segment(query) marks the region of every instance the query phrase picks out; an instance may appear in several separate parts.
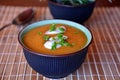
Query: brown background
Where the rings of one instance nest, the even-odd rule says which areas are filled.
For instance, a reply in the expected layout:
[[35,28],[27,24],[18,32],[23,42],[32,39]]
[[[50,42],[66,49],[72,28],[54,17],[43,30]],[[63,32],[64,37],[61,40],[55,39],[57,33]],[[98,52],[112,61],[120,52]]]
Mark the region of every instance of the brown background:
[[[47,6],[47,0],[0,0],[0,5],[11,5],[14,6],[12,5],[17,6]],[[111,0],[114,2],[111,3],[107,0],[97,0],[96,6],[120,6],[120,0]]]

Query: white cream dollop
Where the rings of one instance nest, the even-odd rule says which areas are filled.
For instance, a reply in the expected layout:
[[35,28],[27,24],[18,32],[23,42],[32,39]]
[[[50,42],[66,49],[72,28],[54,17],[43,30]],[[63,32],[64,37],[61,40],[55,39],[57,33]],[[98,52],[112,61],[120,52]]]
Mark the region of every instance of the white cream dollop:
[[[55,44],[55,47],[55,48],[59,48],[63,45],[60,44],[61,39],[58,37],[58,35],[57,35],[53,37],[51,37],[48,39],[49,40],[44,43],[44,47],[48,49],[52,49],[54,44]],[[51,31],[49,30],[44,33],[47,35],[48,35],[59,34],[60,32],[60,34],[65,32],[66,30],[67,29],[63,26],[59,26],[61,27],[57,27],[55,30]],[[66,40],[68,37],[62,34],[62,39]],[[58,43],[56,44],[54,43]]]
[[[44,43],[44,47],[48,49],[52,49],[52,47],[55,41],[56,42],[60,42],[59,38],[56,36],[54,37],[50,37],[49,40]],[[57,43],[56,48],[60,48],[61,46],[62,45],[58,44]],[[65,41],[68,37],[64,35],[63,36],[63,37]]]
[[[49,30],[44,33],[46,34],[58,34],[64,32],[65,32],[66,28],[63,26],[59,26],[61,27],[57,27],[56,30],[52,31]],[[63,31],[62,31],[58,28],[63,28],[65,30]]]
[[[48,49],[52,49],[52,45],[53,45],[55,41],[46,41],[44,45],[44,47]],[[57,43],[56,48],[60,48],[61,46],[62,45],[58,44]]]

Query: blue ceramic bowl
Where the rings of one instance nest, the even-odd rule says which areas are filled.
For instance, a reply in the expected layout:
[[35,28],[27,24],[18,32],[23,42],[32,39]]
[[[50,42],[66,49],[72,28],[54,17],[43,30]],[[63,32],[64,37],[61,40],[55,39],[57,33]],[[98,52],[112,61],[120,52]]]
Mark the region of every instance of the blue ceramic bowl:
[[78,6],[66,5],[60,4],[55,2],[51,0],[48,0],[48,5],[51,13],[54,19],[62,19],[74,21],[80,23],[81,23],[85,22],[91,15],[95,6],[95,2],[93,2],[83,5]]
[[[19,43],[22,45],[24,54],[27,61],[30,66],[36,71],[44,76],[49,78],[53,78],[58,79],[56,78],[61,78],[65,77],[70,74],[77,70],[81,65],[83,62],[86,56],[88,48],[92,40],[92,35],[90,31],[85,27],[77,23],[71,21],[63,20],[45,20],[43,21],[37,22],[30,25],[29,25],[22,30],[19,34],[18,37]],[[25,33],[34,28],[48,24],[52,24],[53,23],[66,24],[77,28],[83,31],[86,35],[88,39],[87,43],[86,44],[83,49],[80,50],[76,52],[70,54],[62,55],[49,55],[35,52],[31,51],[28,47],[26,47],[22,41],[22,39]]]

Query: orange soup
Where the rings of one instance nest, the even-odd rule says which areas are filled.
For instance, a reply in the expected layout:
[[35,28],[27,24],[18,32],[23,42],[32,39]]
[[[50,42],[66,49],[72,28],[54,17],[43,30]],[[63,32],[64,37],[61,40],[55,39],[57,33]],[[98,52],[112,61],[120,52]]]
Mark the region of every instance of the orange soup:
[[50,25],[46,25],[38,27],[37,27],[29,31],[24,35],[23,39],[22,39],[24,44],[30,49],[33,51],[44,54],[57,55],[65,54],[69,54],[77,51],[83,48],[87,42],[87,38],[85,34],[80,30],[76,28],[66,25],[62,24],[48,24]]

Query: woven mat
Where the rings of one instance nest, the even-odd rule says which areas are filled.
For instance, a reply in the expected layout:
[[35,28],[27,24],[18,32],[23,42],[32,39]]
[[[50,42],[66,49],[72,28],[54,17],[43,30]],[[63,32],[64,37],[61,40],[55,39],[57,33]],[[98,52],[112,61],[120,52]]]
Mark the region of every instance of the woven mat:
[[[84,25],[90,29],[92,31],[93,35],[93,41],[89,48],[88,54],[84,62],[80,68],[75,72],[68,76],[59,80],[120,80],[120,7],[109,7],[111,8],[105,7],[107,8],[101,7],[102,8],[97,7],[99,8],[95,8],[93,13],[89,20],[85,22],[85,24]],[[45,77],[40,74],[39,74],[33,70],[32,69],[27,63],[23,54],[22,49],[17,39],[18,35],[18,33],[23,27],[27,25],[28,24],[20,26],[19,27],[19,28],[14,25],[12,25],[2,31],[0,31],[0,80],[52,80]],[[31,7],[22,7],[4,6],[0,6],[0,27],[1,27],[6,24],[11,22],[13,18],[19,14],[21,12]],[[51,16],[48,8],[46,7],[32,7],[36,10],[36,14],[35,18],[33,22],[36,21],[48,19],[52,19],[52,16]]]

